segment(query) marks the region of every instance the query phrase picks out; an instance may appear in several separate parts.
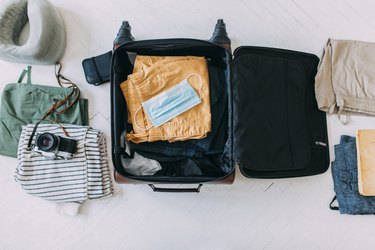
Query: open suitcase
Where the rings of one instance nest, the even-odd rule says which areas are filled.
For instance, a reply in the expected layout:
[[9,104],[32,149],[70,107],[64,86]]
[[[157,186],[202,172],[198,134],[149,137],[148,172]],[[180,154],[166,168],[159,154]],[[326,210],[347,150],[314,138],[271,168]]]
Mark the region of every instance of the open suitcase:
[[[187,192],[185,191],[198,192],[202,183],[221,183],[231,184],[234,180],[235,167],[238,166],[242,174],[247,177],[264,178],[278,178],[314,175],[325,172],[329,165],[329,152],[326,119],[326,114],[318,110],[314,89],[314,79],[319,61],[318,57],[311,54],[281,49],[247,46],[237,48],[232,55],[228,47],[212,42],[193,39],[162,39],[158,40],[132,41],[124,43],[115,50],[112,57],[111,74],[111,95],[112,153],[116,183],[148,183],[156,191]],[[217,117],[217,124],[213,123],[213,127],[218,127],[213,144],[222,148],[214,154],[203,154],[195,158],[174,160],[165,159],[165,165],[170,166],[167,171],[151,176],[134,176],[126,172],[122,163],[123,158],[131,158],[124,146],[122,133],[128,129],[126,101],[119,86],[133,70],[133,60],[135,55],[180,56],[204,56],[209,64],[210,88],[221,93],[220,104],[212,109],[212,115]],[[185,189],[157,188],[153,184],[192,183],[199,184],[198,188]],[[193,162],[203,169],[200,175],[185,175],[181,170]],[[150,143],[151,148],[161,146]]]

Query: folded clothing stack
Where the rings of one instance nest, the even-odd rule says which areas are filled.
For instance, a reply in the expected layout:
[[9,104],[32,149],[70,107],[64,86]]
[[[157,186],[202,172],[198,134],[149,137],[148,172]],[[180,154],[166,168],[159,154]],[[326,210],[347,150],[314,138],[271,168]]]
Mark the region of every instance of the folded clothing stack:
[[[40,124],[37,129],[36,133],[43,133],[48,132],[58,136],[65,137],[64,129],[69,136],[69,139],[73,139],[77,141],[77,149],[71,159],[49,159],[43,156],[40,151],[36,148],[30,151],[28,149],[28,142],[35,125],[29,124],[22,128],[22,131],[18,151],[18,164],[15,175],[16,180],[27,193],[50,201],[62,203],[72,202],[81,203],[89,199],[96,199],[104,197],[111,196],[113,190],[108,163],[105,139],[103,133],[98,130],[92,129],[86,126],[72,125],[63,125],[64,131],[59,125],[51,124]],[[35,143],[35,135],[32,143]]]
[[[134,67],[133,74],[129,75],[127,80],[122,83],[121,87],[128,105],[128,120],[133,126],[133,130],[129,132],[127,136],[128,140],[135,143],[159,141],[166,140],[170,142],[205,138],[211,130],[211,119],[210,102],[209,83],[207,65],[205,58],[201,57],[169,57],[147,56],[137,56]],[[182,109],[179,115],[175,116],[158,126],[155,125],[155,120],[163,119],[171,114],[177,114],[178,109]],[[200,102],[195,105],[190,105],[194,98],[194,93],[189,95],[190,86],[199,96]],[[189,109],[185,108],[186,105],[194,106]],[[155,110],[155,117],[149,114]],[[160,96],[157,100],[153,100],[156,96]],[[145,108],[149,105],[149,109]]]
[[338,202],[338,208],[331,205],[331,209],[339,210],[343,214],[375,214],[375,196],[363,196],[359,193],[357,156],[356,143],[356,138],[345,135],[342,135],[339,145],[335,145],[335,159],[332,163],[332,172],[334,184],[334,189],[336,193],[336,197]]
[[[31,65],[22,72],[17,83],[10,83],[5,86],[1,96],[0,119],[0,155],[4,155],[13,157],[17,157],[17,149],[22,128],[22,126],[33,123],[37,123],[46,113],[50,111],[55,101],[63,102],[63,100],[67,100],[66,104],[61,107],[55,112],[48,115],[47,119],[54,122],[81,125],[89,125],[88,112],[88,99],[79,98],[75,103],[74,99],[77,87],[70,84],[70,87],[56,87],[44,85],[32,84],[31,79]],[[22,83],[25,76],[28,83]],[[58,78],[63,77],[59,73]],[[69,83],[67,81],[65,85]]]
[[[123,146],[134,154],[134,159],[131,155],[122,159],[124,170],[131,175],[181,176],[221,176],[231,170],[223,162],[223,154],[228,134],[228,113],[223,111],[228,110],[228,95],[225,86],[225,75],[219,60],[208,58],[192,56],[159,56],[137,55],[134,63],[133,74],[129,75],[126,81],[122,82],[120,86],[125,97],[128,114],[126,130],[122,135],[127,141]],[[168,92],[168,88],[172,88],[184,81],[188,82],[201,99],[201,103],[176,116],[171,120],[156,128],[152,126],[147,114],[143,109],[143,104],[155,96]],[[144,169],[140,161],[147,161],[152,162],[153,172]],[[175,103],[175,98],[166,104]],[[179,95],[188,91],[180,91]],[[168,94],[166,99],[171,100]]]
[[375,60],[375,43],[362,42],[358,41],[340,40],[329,39],[324,51],[324,54],[320,63],[316,77],[315,89],[317,102],[320,109],[331,114],[356,114],[375,115],[375,72],[374,68]]

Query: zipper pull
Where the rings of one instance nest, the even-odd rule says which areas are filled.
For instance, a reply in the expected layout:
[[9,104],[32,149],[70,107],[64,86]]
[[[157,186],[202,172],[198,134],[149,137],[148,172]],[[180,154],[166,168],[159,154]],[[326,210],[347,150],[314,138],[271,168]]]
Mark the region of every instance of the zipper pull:
[[315,141],[315,145],[325,146],[326,148],[327,145],[328,144],[320,141]]

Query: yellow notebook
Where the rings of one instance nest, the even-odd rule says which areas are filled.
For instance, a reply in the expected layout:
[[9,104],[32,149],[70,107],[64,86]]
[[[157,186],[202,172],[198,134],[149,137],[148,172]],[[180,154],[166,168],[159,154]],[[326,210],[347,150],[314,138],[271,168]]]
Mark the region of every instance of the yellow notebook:
[[366,196],[375,196],[375,130],[358,130],[356,144],[357,148],[358,170],[358,185],[360,194]]

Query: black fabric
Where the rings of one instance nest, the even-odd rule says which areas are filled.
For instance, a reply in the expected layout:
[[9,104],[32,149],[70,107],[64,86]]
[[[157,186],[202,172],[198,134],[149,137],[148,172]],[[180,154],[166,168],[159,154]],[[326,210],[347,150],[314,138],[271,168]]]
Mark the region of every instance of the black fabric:
[[218,177],[226,175],[230,171],[220,157],[210,156],[202,158],[188,158],[178,161],[159,162],[163,168],[154,175],[159,176],[179,177],[184,176],[188,177],[197,176],[205,176]]
[[236,83],[233,90],[234,110],[234,156],[243,174],[247,176],[269,178],[299,176],[322,173],[327,170],[329,164],[328,149],[328,141],[326,129],[326,118],[324,113],[319,111],[314,96],[314,79],[319,59],[314,55],[292,51],[254,47],[241,47],[235,51],[235,58],[232,65],[232,81]]
[[86,80],[89,84],[98,85],[102,84],[109,81],[110,79],[110,64],[112,55],[112,51],[109,51],[109,52],[93,57],[85,59],[81,62],[83,67]]

